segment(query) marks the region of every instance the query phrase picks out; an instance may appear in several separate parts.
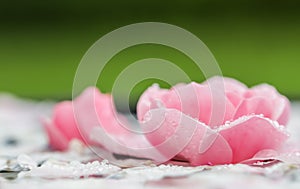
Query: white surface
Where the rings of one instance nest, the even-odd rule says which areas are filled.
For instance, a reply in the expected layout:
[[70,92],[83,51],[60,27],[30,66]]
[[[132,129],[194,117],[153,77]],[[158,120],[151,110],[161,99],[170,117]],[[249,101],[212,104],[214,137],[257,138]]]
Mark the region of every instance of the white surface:
[[[117,167],[100,161],[94,161],[91,163],[81,163],[80,161],[90,160],[97,157],[84,150],[79,150],[75,143],[74,150],[66,153],[54,152],[40,152],[46,148],[47,143],[46,138],[40,123],[39,118],[50,114],[52,103],[27,101],[19,100],[12,96],[2,95],[0,98],[0,165],[0,169],[6,167],[6,160],[9,156],[23,167],[29,167],[31,171],[21,172],[16,180],[10,180],[0,177],[0,188],[80,188],[171,188],[191,188],[234,189],[260,188],[269,189],[285,188],[300,189],[300,166],[287,163],[279,163],[269,167],[263,168],[244,165],[203,166],[197,167],[186,167],[166,165],[156,166],[152,165],[123,169]],[[288,126],[291,134],[291,139],[300,143],[300,102],[294,102],[292,106],[292,113],[291,120]],[[5,141],[9,137],[14,137],[18,143],[14,146],[7,146]],[[47,161],[40,167],[35,166],[42,161]],[[26,156],[22,155],[17,158],[18,154],[26,153],[31,156]]]

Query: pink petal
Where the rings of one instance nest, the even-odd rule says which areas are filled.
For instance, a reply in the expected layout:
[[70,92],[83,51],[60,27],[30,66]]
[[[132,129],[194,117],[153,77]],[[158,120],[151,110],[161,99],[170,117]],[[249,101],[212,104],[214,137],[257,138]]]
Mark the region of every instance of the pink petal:
[[272,102],[262,97],[251,97],[253,98],[245,99],[244,99],[237,109],[234,115],[234,119],[238,119],[238,118],[246,115],[257,114],[257,115],[261,114],[265,116],[266,117],[271,118],[272,116],[272,112],[274,107],[272,106]]
[[279,94],[274,87],[266,84],[262,84],[254,87],[243,94],[245,98],[242,102],[237,108],[234,118],[236,119],[244,115],[257,114],[262,114],[266,117],[278,121],[282,125],[286,125],[288,121],[290,112],[290,104],[287,98]]
[[[100,125],[104,128],[106,132],[117,134],[121,134],[128,131],[122,125],[125,120],[122,116],[117,113],[113,104],[111,95],[102,94],[94,87],[88,88],[79,96],[72,102],[70,101],[66,101],[59,103],[54,107],[53,112],[53,125],[45,124],[45,127],[49,136],[49,140],[50,144],[53,148],[63,150],[67,148],[69,141],[75,138],[80,140],[88,144],[93,144],[89,139],[90,134],[93,128]],[[61,140],[56,137],[61,137]],[[52,137],[55,136],[56,138]]]
[[58,130],[62,133],[63,133],[65,137],[69,140],[76,138],[82,140],[82,138],[78,130],[77,125],[75,121],[72,103],[71,101],[65,101],[60,103],[59,103],[54,107],[53,114],[53,121],[56,128]]
[[259,152],[255,154],[253,158],[243,161],[242,163],[250,165],[260,165],[264,166],[265,164],[263,163],[272,164],[273,162],[277,162],[279,161],[291,164],[300,164],[300,150],[288,151],[283,152],[279,150],[279,151],[272,150],[268,149],[260,151]]
[[275,150],[280,148],[283,143],[288,137],[286,132],[283,127],[278,125],[278,123],[263,117],[254,115],[252,116],[243,117],[237,120],[226,126],[220,127],[219,132],[225,139],[231,147],[233,152],[233,163],[237,163],[251,158],[258,152],[265,149],[271,149]]
[[[215,126],[220,125],[226,121],[233,118],[233,113],[235,108],[231,102],[227,98],[224,93],[215,86],[202,85],[193,82],[186,85],[182,84],[172,88],[169,91],[164,89],[160,89],[156,86],[151,87],[143,94],[139,100],[137,108],[138,117],[142,122],[144,114],[151,109],[159,107],[153,101],[159,101],[163,107],[169,108],[176,109],[191,117],[195,118],[208,125]],[[149,98],[152,94],[153,98]]]
[[280,95],[274,87],[270,85],[266,84],[260,84],[255,86],[250,89],[255,95],[261,96],[265,96],[272,99],[278,97],[278,95]]
[[204,111],[201,106],[200,103],[200,99],[199,99],[197,94],[199,85],[193,82],[192,83],[185,85],[175,86],[177,87],[172,88],[168,94],[164,96],[163,100],[165,107],[170,108],[176,109],[191,117],[196,118],[198,118],[200,111]]
[[276,103],[275,107],[279,107],[278,108],[274,110],[272,119],[275,120],[277,120],[279,124],[283,125],[283,126],[287,125],[290,115],[290,107],[291,105],[289,101],[286,97],[282,96],[281,95],[281,99],[275,100],[277,101],[273,103]]
[[198,118],[199,121],[204,123],[208,125],[213,128],[217,127],[217,126],[222,124],[226,122],[224,121],[231,120],[233,117],[233,113],[235,109],[234,105],[229,101],[223,90],[216,85],[212,84],[211,86],[204,86],[198,85],[197,88],[197,98],[200,110]]
[[93,87],[89,87],[78,97],[77,97],[73,103],[74,112],[76,120],[78,124],[80,131],[84,138],[89,143],[89,136],[95,126],[101,126],[106,132],[116,134],[121,134],[126,131],[124,124],[124,120],[122,116],[118,115],[113,104],[111,95],[104,94],[100,93],[98,89]]
[[175,109],[153,109],[148,112],[150,118],[146,120],[142,126],[142,128],[148,132],[150,127],[151,129],[160,126],[151,132],[146,133],[147,139],[166,157],[172,158],[170,157],[177,154],[177,158],[189,161],[192,165],[215,164],[231,163],[232,157],[232,153],[230,147],[221,135],[213,131],[206,125],[186,115]]
[[64,134],[59,131],[56,127],[50,120],[42,120],[44,127],[46,130],[49,142],[50,145],[52,149],[56,150],[60,150],[62,151],[67,149],[69,141]]
[[162,97],[168,93],[168,90],[164,89],[160,89],[158,85],[156,84],[154,84],[145,91],[143,93],[139,99],[138,103],[137,104],[137,116],[139,120],[143,120],[144,115],[151,109],[157,107],[151,107],[156,104],[154,103],[152,103],[156,100],[160,100],[161,102]]
[[250,90],[254,92],[256,96],[260,96],[265,98],[267,100],[272,102],[270,102],[272,105],[272,113],[270,119],[275,120],[276,120],[282,125],[286,125],[288,121],[290,113],[290,103],[288,99],[284,96],[281,95],[273,86],[266,84],[262,84],[255,86]]
[[234,93],[234,92],[229,91],[227,92],[226,93],[227,99],[230,101],[235,108],[239,106],[244,99],[241,94]]
[[[110,134],[104,131],[101,127],[97,127],[93,129],[92,135],[92,139],[103,145],[107,149],[108,149],[112,152],[120,154],[146,158],[154,160],[157,163],[162,163],[166,162],[174,157],[187,145],[188,141],[185,140],[188,136],[193,134],[193,130],[186,130],[182,125],[179,131],[181,135],[175,135],[168,138],[168,140],[156,145],[150,144],[148,140],[146,139],[144,134],[140,134],[132,132],[121,135]],[[149,111],[145,117],[145,121],[141,125],[145,132],[155,133],[160,134],[165,134],[156,129],[164,128],[165,123],[165,113],[166,113],[164,109],[154,109]],[[184,130],[184,132],[180,132]]]
[[[167,161],[176,155],[172,155],[172,157],[167,157],[158,151],[157,148],[153,147],[144,136],[139,134],[133,133],[129,134],[119,135],[110,134],[104,131],[103,127],[94,127],[91,133],[90,138],[94,143],[100,145],[112,153],[130,156],[138,158],[143,158],[150,159],[154,161],[159,164]],[[105,159],[107,159],[112,163],[117,163],[121,166],[127,166],[122,164],[122,162],[118,162],[112,157],[104,153],[100,152],[99,156]]]
[[232,78],[223,77],[219,76],[215,76],[211,78],[210,78],[202,84],[210,86],[216,85],[218,90],[223,91],[225,92],[226,96],[232,104],[236,107],[239,105],[244,98],[243,96],[244,94],[248,89],[248,87],[242,83]]
[[[221,135],[214,131],[209,129],[207,129],[204,135],[199,136],[199,129],[194,136],[192,140],[189,144],[179,156],[182,156],[189,160],[190,164],[195,166],[200,165],[209,165],[228,164],[232,162],[232,152],[231,148],[227,142]],[[194,151],[196,151],[194,153],[190,153]],[[199,148],[198,150],[196,149]]]
[[228,91],[233,92],[237,94],[243,94],[247,89],[248,91],[248,87],[242,83],[237,80],[236,80],[232,78],[217,76],[215,76],[210,78],[202,84],[207,85],[220,82],[224,85],[224,88],[226,92]]

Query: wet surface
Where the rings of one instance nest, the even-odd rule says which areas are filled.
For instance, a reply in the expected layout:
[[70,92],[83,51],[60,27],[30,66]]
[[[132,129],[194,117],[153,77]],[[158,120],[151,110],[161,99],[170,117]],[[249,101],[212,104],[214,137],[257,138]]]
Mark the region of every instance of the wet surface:
[[[44,132],[39,122],[40,115],[49,115],[53,103],[30,102],[17,99],[13,97],[6,97],[6,105],[0,105],[0,124],[2,128],[0,135],[0,188],[53,188],[57,187],[72,188],[187,188],[237,189],[258,188],[270,188],[274,189],[281,188],[300,188],[300,165],[289,162],[266,162],[265,166],[258,164],[254,166],[239,164],[233,165],[211,166],[188,167],[182,162],[177,163],[172,162],[168,165],[154,165],[147,160],[139,159],[130,161],[139,161],[140,166],[136,167],[122,168],[111,164],[105,160],[100,159],[88,150],[79,145],[74,144],[70,151],[66,152],[52,152],[48,150]],[[299,142],[300,136],[300,103],[295,101],[292,105],[292,118],[289,125],[292,140]],[[127,161],[127,157],[117,155],[113,155],[121,161]],[[4,107],[9,105],[10,109]]]

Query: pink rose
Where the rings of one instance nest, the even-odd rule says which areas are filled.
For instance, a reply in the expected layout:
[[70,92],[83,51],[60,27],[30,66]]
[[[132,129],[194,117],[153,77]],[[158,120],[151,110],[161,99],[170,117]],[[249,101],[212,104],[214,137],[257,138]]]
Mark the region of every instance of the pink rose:
[[269,85],[260,85],[249,89],[238,81],[228,78],[214,77],[201,84],[193,83],[176,85],[171,90],[161,89],[156,85],[147,89],[138,101],[137,114],[141,128],[146,134],[137,134],[130,131],[130,125],[124,117],[116,112],[111,95],[100,93],[97,89],[92,87],[87,89],[72,102],[68,101],[59,103],[54,107],[52,120],[46,121],[45,123],[50,145],[54,149],[63,150],[67,149],[69,141],[75,138],[81,140],[86,144],[100,146],[112,152],[122,154],[153,159],[160,164],[173,158],[188,161],[193,165],[213,164],[236,163],[247,160],[264,150],[278,150],[288,137],[284,127],[288,121],[290,105],[288,100]]
[[69,147],[69,142],[73,139],[77,139],[83,141],[83,139],[78,130],[74,116],[73,111],[72,102],[68,101],[65,101],[60,103],[56,104],[53,110],[53,116],[52,120],[43,120],[48,137],[50,147],[54,150],[65,150]]
[[171,136],[175,133],[179,137],[185,132],[182,128],[178,133],[178,127],[182,127],[188,129],[195,129],[193,136],[190,136],[189,142],[180,153],[176,155],[177,159],[188,161],[193,165],[212,164],[237,163],[252,158],[256,154],[263,150],[278,150],[282,145],[288,136],[284,127],[287,123],[289,115],[290,105],[286,97],[279,94],[273,87],[266,84],[256,86],[250,89],[241,83],[233,79],[218,77],[213,77],[202,84],[198,84],[193,82],[187,85],[183,84],[178,85],[169,90],[161,89],[156,85],[148,88],[140,98],[137,107],[138,118],[143,124],[143,129],[155,127],[152,120],[159,119],[160,114],[164,114],[164,118],[160,121],[160,127],[154,131],[146,134],[147,139],[155,146],[165,142]]
[[119,124],[116,115],[121,117],[118,119],[124,119],[119,115],[117,113],[114,107],[111,95],[107,94],[102,94],[97,88],[89,87],[79,96],[73,101],[66,101],[58,103],[53,109],[53,113],[52,120],[45,120],[44,123],[48,136],[49,142],[51,148],[57,150],[67,150],[69,143],[72,139],[77,139],[87,144],[93,144],[93,141],[91,141],[89,136],[92,131],[93,127],[100,124],[104,128],[106,132],[118,135],[120,133],[125,132]]

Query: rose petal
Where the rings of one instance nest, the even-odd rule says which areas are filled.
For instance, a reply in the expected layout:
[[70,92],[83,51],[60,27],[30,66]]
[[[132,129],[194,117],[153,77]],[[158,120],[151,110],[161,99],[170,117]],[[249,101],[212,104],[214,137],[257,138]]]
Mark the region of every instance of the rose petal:
[[[171,154],[177,154],[177,158],[189,161],[193,165],[216,164],[230,163],[232,159],[232,153],[230,147],[222,136],[212,130],[204,124],[186,115],[175,109],[156,109],[148,111],[150,112],[152,121],[147,121],[142,125],[144,130],[149,127],[152,128],[158,125],[160,126],[154,131],[145,134],[149,141],[167,157]],[[161,147],[162,143],[164,147]],[[157,113],[157,115],[153,114]]]
[[103,128],[106,132],[114,134],[122,134],[127,131],[125,127],[124,119],[120,116],[118,114],[115,109],[112,99],[111,95],[102,94],[97,88],[91,87],[85,90],[73,103],[74,112],[75,116],[80,132],[83,136],[84,140],[90,143],[89,138],[90,134],[95,126],[99,126]]
[[278,121],[280,125],[286,125],[288,121],[290,112],[290,104],[288,100],[284,97],[277,98],[273,99],[269,99],[266,97],[255,96],[244,100],[239,106],[234,114],[234,119],[236,119],[240,117],[245,115],[256,114],[258,115],[261,114],[270,119]]
[[236,111],[234,114],[234,119],[238,119],[240,117],[247,115],[255,114],[257,115],[261,114],[266,117],[271,118],[273,109],[272,102],[262,97],[251,97],[253,98],[245,99],[243,101],[236,110]]
[[208,80],[203,83],[203,84],[207,85],[209,84],[221,82],[223,85],[224,83],[224,88],[226,92],[228,91],[233,92],[237,94],[243,94],[247,89],[248,91],[248,87],[242,83],[235,79],[231,78],[218,76],[215,76],[208,79]]
[[279,161],[291,164],[300,164],[300,152],[298,149],[297,151],[283,152],[268,149],[266,150],[259,151],[257,154],[255,154],[253,158],[246,160],[240,163],[251,165],[260,165],[264,166],[265,165],[264,162],[267,162],[267,165],[270,164],[274,163],[272,162],[277,162]]
[[[191,129],[192,125],[189,125],[190,129],[185,128],[186,125],[180,125],[176,131],[174,131],[174,135],[170,136],[167,140],[157,143],[157,141],[153,141],[157,145],[150,144],[143,134],[129,133],[121,136],[110,135],[102,130],[101,127],[96,127],[93,132],[92,138],[100,143],[107,149],[115,153],[151,159],[158,163],[163,163],[175,157],[178,153],[182,151],[189,141],[185,140],[190,136],[192,136],[196,128]],[[144,131],[148,132],[150,133],[145,134],[149,136],[157,134],[165,139],[164,133],[160,130],[170,126],[169,122],[165,120],[167,113],[169,116],[169,111],[164,109],[154,109],[149,111],[145,117],[145,121],[141,125]],[[185,115],[185,119],[192,119],[186,116]],[[176,110],[172,110],[180,114],[182,114]]]
[[66,136],[57,129],[50,120],[43,119],[42,121],[45,129],[46,129],[47,134],[49,142],[49,143],[52,149],[57,150],[62,150],[62,151],[67,149],[69,141]]
[[237,163],[251,158],[258,152],[265,149],[271,149],[275,150],[280,148],[283,143],[288,137],[288,135],[283,127],[278,125],[278,123],[270,120],[260,116],[255,115],[251,116],[246,116],[239,119],[235,121],[228,125],[219,128],[219,132],[225,139],[229,144],[233,152],[233,163]]
[[64,102],[59,103],[54,107],[53,116],[53,122],[55,125],[57,130],[58,130],[65,135],[64,136],[69,140],[76,138],[82,140],[82,138],[78,130],[77,125],[75,121],[73,110],[72,102],[68,101],[64,101]]
[[[152,159],[155,161],[167,161],[164,156],[154,148],[152,146],[145,138],[143,135],[134,134],[128,135],[115,135],[107,133],[102,127],[96,127],[95,126],[90,134],[90,140],[95,142],[94,143],[102,146],[106,149],[113,153],[124,155],[132,156],[135,157]],[[110,161],[114,161],[114,159],[107,159],[111,157],[107,156],[109,157],[101,157]],[[106,154],[99,154],[100,156]]]
[[151,106],[156,104],[152,103],[157,99],[161,101],[160,99],[166,94],[168,93],[168,90],[164,89],[160,89],[158,85],[156,84],[154,84],[145,91],[143,93],[139,99],[138,103],[137,104],[137,116],[139,120],[143,120],[144,115],[145,115],[150,109],[155,108]]
[[263,96],[265,96],[272,99],[279,97],[277,96],[280,95],[274,87],[270,85],[266,84],[260,84],[255,86],[250,89],[253,93],[254,91],[254,95]]
[[248,89],[248,87],[242,83],[232,78],[217,76],[213,76],[215,77],[210,78],[202,84],[213,86],[211,85],[216,85],[218,90],[225,91],[226,96],[229,101],[236,107],[241,103],[244,98],[243,96],[244,94]]
[[282,96],[280,97],[282,98],[276,101],[277,105],[274,106],[277,107],[281,107],[274,110],[273,115],[273,120],[277,120],[280,125],[286,126],[288,122],[290,115],[290,107],[291,105],[289,101],[286,97]]
[[[151,87],[143,94],[139,100],[137,108],[138,117],[141,122],[146,112],[153,108],[157,108],[157,106],[154,102],[154,100],[161,102],[162,106],[169,108],[176,109],[191,117],[195,118],[204,123],[213,127],[223,124],[227,120],[231,120],[233,117],[233,113],[235,108],[233,104],[229,101],[222,90],[219,90],[217,86],[213,86],[203,85],[192,82],[192,83],[185,85],[181,84],[169,90],[159,89],[157,85]],[[151,94],[154,98],[150,98]]]
[[273,86],[266,84],[261,84],[254,87],[250,89],[255,92],[255,95],[259,95],[265,97],[265,99],[271,101],[273,110],[272,113],[272,117],[269,119],[276,120],[282,125],[286,125],[288,121],[290,113],[290,103],[288,99],[284,96],[281,95]]
[[266,117],[278,121],[282,125],[286,125],[288,121],[290,113],[290,104],[287,98],[279,94],[274,87],[267,84],[262,84],[254,87],[250,89],[244,93],[244,99],[241,104],[237,108],[234,118],[236,119],[241,116],[245,115],[256,114],[262,114]]

